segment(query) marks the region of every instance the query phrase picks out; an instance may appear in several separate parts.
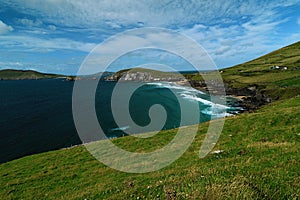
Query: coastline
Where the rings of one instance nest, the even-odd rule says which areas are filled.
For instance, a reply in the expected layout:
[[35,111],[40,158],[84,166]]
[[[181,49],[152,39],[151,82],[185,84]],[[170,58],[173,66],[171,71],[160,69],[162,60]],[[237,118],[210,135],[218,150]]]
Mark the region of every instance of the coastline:
[[[267,96],[258,90],[258,86],[255,85],[250,87],[236,88],[231,87],[230,85],[225,82],[224,84],[225,88],[225,96],[234,98],[238,100],[239,106],[240,106],[245,110],[242,112],[252,112],[258,109],[262,106],[270,103],[273,102],[273,99]],[[190,86],[202,92],[209,92],[214,95],[219,95],[217,91],[209,91],[207,87],[203,84],[198,82],[196,82],[196,86],[194,81],[190,81]]]

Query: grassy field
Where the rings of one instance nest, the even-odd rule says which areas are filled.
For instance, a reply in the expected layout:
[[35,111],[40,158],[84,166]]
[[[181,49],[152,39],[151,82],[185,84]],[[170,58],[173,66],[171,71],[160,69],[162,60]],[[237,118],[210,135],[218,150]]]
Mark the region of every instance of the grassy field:
[[[300,198],[300,117],[300,96],[288,100],[280,101],[268,105],[255,112],[227,118],[221,137],[214,150],[225,150],[220,154],[211,154],[203,159],[199,159],[198,153],[207,128],[208,123],[200,124],[198,133],[194,142],[183,156],[171,165],[159,171],[143,174],[132,174],[116,171],[105,166],[91,156],[83,146],[55,151],[29,156],[0,165],[0,199],[157,199],[229,199],[233,198],[244,199],[295,199]],[[138,152],[144,152],[151,151],[162,146],[171,140],[177,130],[164,131],[153,137],[145,140],[132,137],[119,138],[114,140],[115,144],[125,149]],[[187,126],[186,131],[190,130]]]

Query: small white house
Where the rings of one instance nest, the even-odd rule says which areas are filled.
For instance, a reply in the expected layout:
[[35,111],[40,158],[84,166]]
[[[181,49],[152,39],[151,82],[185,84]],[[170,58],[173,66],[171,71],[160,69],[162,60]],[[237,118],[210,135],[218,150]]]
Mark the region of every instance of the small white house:
[[271,66],[270,69],[273,70],[287,70],[288,68],[284,66]]

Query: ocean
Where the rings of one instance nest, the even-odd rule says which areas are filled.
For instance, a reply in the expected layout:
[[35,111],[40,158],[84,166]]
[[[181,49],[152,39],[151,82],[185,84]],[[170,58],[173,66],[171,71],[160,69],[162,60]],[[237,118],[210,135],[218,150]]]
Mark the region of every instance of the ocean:
[[[0,81],[0,146],[1,144],[0,159],[1,163],[5,162],[28,155],[72,146],[82,143],[78,135],[73,121],[72,108],[72,94],[74,82],[66,81],[63,79],[43,79],[41,80],[30,80]],[[193,120],[186,119],[182,123],[180,108],[177,96],[187,105],[197,104],[199,106],[200,116],[199,122],[204,122],[213,119],[239,113],[242,109],[238,105],[234,98],[227,98],[226,113],[214,113],[211,109],[210,96],[195,89],[181,86],[172,83],[164,82],[155,82],[145,84],[133,93],[129,105],[130,114],[134,122],[140,126],[146,126],[151,120],[148,113],[151,106],[155,104],[160,104],[165,108],[167,115],[166,123],[164,124],[163,129],[168,129],[175,128],[181,125],[189,125]],[[110,138],[121,137],[126,135],[125,130],[130,131],[131,127],[125,124],[121,128],[115,123],[111,108],[111,96],[116,82],[101,81],[97,89],[95,101],[95,107],[99,123],[106,135]],[[131,82],[123,82],[120,86],[128,89],[135,87],[137,83]],[[122,104],[122,94],[117,103]]]

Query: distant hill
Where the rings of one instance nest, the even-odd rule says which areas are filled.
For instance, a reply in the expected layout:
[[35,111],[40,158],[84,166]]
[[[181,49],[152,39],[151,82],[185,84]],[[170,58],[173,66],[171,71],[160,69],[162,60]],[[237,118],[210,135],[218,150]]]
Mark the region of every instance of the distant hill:
[[160,81],[179,81],[184,79],[184,78],[180,73],[170,72],[166,72],[155,70],[143,68],[133,68],[131,69],[127,69],[121,70],[115,73],[110,76],[108,76],[104,79],[111,81]]
[[41,73],[36,71],[30,70],[19,70],[7,69],[5,70],[0,70],[0,80],[18,80],[31,79],[35,79],[52,78],[56,78],[65,77],[67,76],[55,74]]
[[110,76],[114,73],[110,72],[100,72],[95,74],[78,76],[74,76],[58,74],[44,73],[39,72],[32,70],[18,70],[10,69],[6,69],[4,70],[0,70],[0,80],[21,80],[32,79],[30,80],[39,79],[59,78],[64,78],[69,81],[72,81],[86,79],[96,79],[100,77],[100,76],[107,77],[105,76]]

